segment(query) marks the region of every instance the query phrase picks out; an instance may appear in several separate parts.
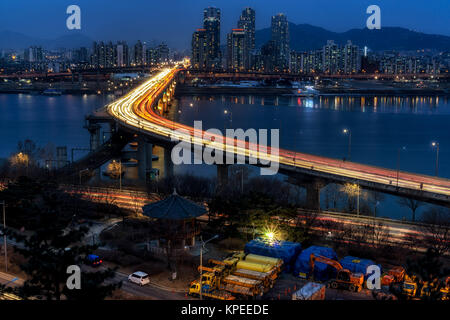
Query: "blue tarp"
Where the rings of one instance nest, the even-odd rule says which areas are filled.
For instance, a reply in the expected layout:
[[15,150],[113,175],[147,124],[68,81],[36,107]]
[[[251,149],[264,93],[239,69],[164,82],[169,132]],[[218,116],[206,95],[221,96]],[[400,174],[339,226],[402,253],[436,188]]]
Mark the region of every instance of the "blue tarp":
[[[346,256],[339,261],[344,269],[347,269],[353,273],[363,273],[366,279],[368,275],[367,272],[367,267],[371,265],[375,265],[375,264],[372,260],[366,259],[361,259],[357,257],[350,256]],[[381,265],[377,265],[379,266],[381,271]]]
[[[294,269],[294,273],[296,276],[307,277],[309,276],[311,271],[310,264],[310,257],[313,253],[317,256],[322,256],[330,259],[337,260],[337,256],[332,248],[316,246],[311,246],[301,252],[297,259],[295,263]],[[314,279],[320,281],[326,281],[336,275],[336,270],[332,267],[327,264],[319,262],[315,262],[314,273]],[[303,276],[299,274],[305,275]]]
[[302,244],[288,241],[274,241],[270,242],[259,238],[248,242],[245,246],[245,254],[253,254],[282,259],[284,263],[285,269],[289,271],[291,266],[295,261],[295,259],[301,250],[301,245]]

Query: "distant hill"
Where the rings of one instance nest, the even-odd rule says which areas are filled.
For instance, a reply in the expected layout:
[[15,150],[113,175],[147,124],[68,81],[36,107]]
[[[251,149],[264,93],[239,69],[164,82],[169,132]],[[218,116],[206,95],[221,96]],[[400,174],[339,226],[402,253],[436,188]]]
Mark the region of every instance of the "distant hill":
[[6,30],[4,31],[0,31],[0,48],[5,49],[24,49],[30,46],[38,45],[48,49],[67,48],[76,48],[84,46],[91,47],[93,41],[92,39],[80,33],[73,33],[64,35],[59,37],[55,39],[45,39],[35,38],[19,33],[11,31]]
[[[384,27],[380,30],[358,29],[354,29],[341,33],[333,32],[320,27],[313,26],[308,24],[298,24],[289,23],[289,28],[291,43],[291,49],[301,51],[317,49],[323,47],[327,40],[334,40],[339,44],[344,44],[349,40],[361,47],[366,46],[375,51],[390,50],[410,50],[425,49],[450,50],[450,36],[426,34],[398,27]],[[256,31],[256,44],[258,48],[271,39],[271,28],[267,28]]]

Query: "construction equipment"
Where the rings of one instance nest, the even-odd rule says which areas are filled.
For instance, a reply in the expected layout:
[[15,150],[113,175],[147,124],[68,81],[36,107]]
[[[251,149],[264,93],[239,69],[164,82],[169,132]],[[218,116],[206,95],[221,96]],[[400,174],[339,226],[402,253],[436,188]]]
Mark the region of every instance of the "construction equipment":
[[[204,287],[203,290],[202,294],[205,298],[209,298],[219,300],[235,300],[235,297],[233,296],[229,293],[225,291],[221,290],[216,290]],[[196,281],[191,282],[189,289],[189,295],[194,296],[199,296],[200,294],[200,284],[198,280],[194,280]]]
[[[264,291],[265,292],[272,288],[275,281],[278,276],[278,267],[267,264],[262,264],[238,260],[242,257],[234,257],[226,259],[223,261],[214,260],[214,259],[209,260],[209,264],[215,264],[214,271],[221,270],[223,275],[227,275],[230,274],[244,278],[261,281],[263,283]],[[227,269],[228,273],[225,272]]]
[[[213,294],[218,297],[226,296],[223,292],[233,293],[248,297],[262,296],[264,292],[264,286],[262,281],[240,277],[235,275],[229,275],[219,274],[212,272],[207,272],[202,275],[202,292]],[[200,289],[198,280],[194,280],[191,284],[189,294],[200,294]],[[203,270],[207,270],[204,267]]]
[[324,263],[336,269],[337,274],[335,279],[330,280],[329,284],[331,288],[335,289],[340,288],[344,288],[351,291],[355,292],[359,292],[362,288],[364,280],[364,275],[360,273],[352,273],[348,270],[343,268],[341,264],[337,261],[321,256],[311,254],[310,257],[311,275],[314,276],[314,267],[316,262]]
[[396,266],[388,270],[387,274],[383,275],[383,276],[381,280],[381,285],[384,286],[390,286],[394,284],[401,283],[404,281],[405,275],[406,273],[404,268],[400,266]]
[[408,297],[410,298],[414,298],[416,296],[418,287],[416,281],[415,282],[416,278],[415,276],[410,277],[409,275],[405,274],[404,280],[402,284],[402,293]]
[[449,295],[450,289],[450,276],[448,277],[447,277],[444,283],[444,285],[440,290],[441,295],[440,299],[443,300],[447,301],[450,300],[450,293]]

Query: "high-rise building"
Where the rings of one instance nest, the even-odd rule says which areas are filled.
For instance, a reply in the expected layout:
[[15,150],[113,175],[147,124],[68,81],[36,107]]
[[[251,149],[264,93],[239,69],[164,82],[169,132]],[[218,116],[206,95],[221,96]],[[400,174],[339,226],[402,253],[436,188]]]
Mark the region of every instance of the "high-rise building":
[[276,70],[277,46],[274,40],[271,40],[261,47],[261,65],[262,67],[260,71],[270,72]]
[[130,65],[129,64],[129,49],[127,43],[124,41],[120,42],[118,42],[116,49],[117,51],[116,56],[117,54],[117,59],[116,63],[118,67],[122,67]]
[[106,64],[105,45],[103,42],[96,43],[98,42],[94,42],[93,45],[92,55],[91,60],[92,66],[95,68],[105,68]]
[[109,67],[108,68],[112,67],[117,66],[117,51],[115,47],[112,43],[113,42],[109,42],[105,47],[105,67]]
[[145,49],[145,45],[139,40],[138,40],[134,47],[134,50],[133,63],[138,66],[143,65],[145,61],[144,60],[145,54],[144,56]]
[[281,13],[272,17],[271,26],[272,36],[272,40],[274,43],[275,48],[275,52],[274,63],[275,61],[274,70],[277,71],[284,71],[288,69],[289,65],[290,50],[289,39],[289,30],[288,23],[286,15]]
[[198,29],[193,33],[192,40],[192,45],[191,43],[192,50],[191,63],[193,68],[203,70],[201,69],[206,69],[207,63],[208,48],[207,47],[207,37],[205,29]]
[[238,22],[238,28],[245,30],[245,38],[246,36],[244,51],[244,64],[246,69],[251,69],[251,53],[255,48],[255,11],[251,8],[245,8],[242,13]]
[[246,63],[248,61],[246,57],[247,52],[246,51],[246,35],[244,29],[233,29],[232,32],[227,35],[227,69],[235,71],[241,71],[247,69]]
[[206,67],[209,69],[216,69],[221,67],[221,62],[220,39],[220,33],[221,13],[220,9],[213,7],[209,7],[204,10],[203,29],[205,29],[206,35],[207,48]]
[[169,60],[170,51],[168,47],[165,43],[161,43],[157,48],[158,60],[158,62],[168,62]]
[[349,40],[346,45],[342,48],[343,64],[343,72],[347,74],[356,73],[360,72],[361,66],[361,56],[359,47],[355,45],[354,46],[350,40]]
[[44,59],[44,53],[42,47],[32,46],[26,51],[25,58],[28,62],[42,62]]
[[337,73],[342,70],[341,69],[342,65],[341,60],[341,53],[338,45],[332,40],[328,40],[326,45],[323,48],[323,72],[329,74],[333,74]]

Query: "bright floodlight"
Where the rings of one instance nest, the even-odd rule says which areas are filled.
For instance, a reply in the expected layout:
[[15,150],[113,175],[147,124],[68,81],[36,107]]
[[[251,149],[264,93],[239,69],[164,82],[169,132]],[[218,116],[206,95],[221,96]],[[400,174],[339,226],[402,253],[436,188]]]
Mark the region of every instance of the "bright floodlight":
[[268,232],[267,231],[266,236],[270,241],[274,241],[273,240],[275,236],[276,235],[272,232]]

